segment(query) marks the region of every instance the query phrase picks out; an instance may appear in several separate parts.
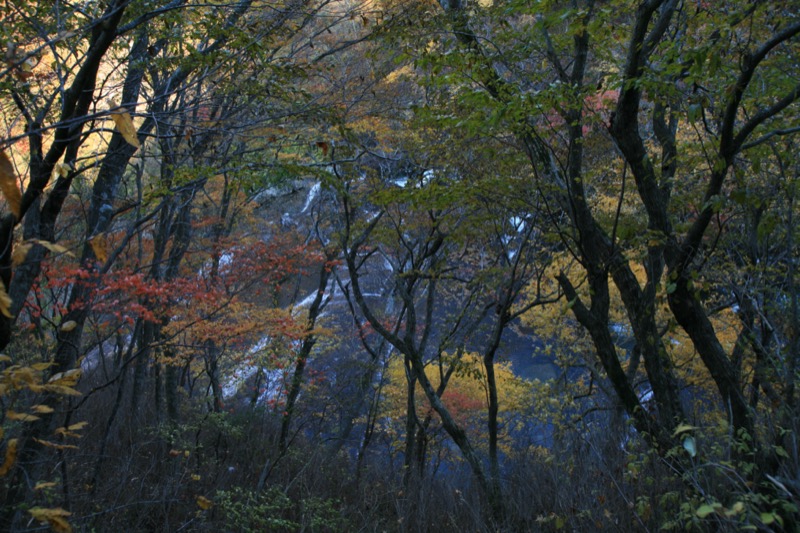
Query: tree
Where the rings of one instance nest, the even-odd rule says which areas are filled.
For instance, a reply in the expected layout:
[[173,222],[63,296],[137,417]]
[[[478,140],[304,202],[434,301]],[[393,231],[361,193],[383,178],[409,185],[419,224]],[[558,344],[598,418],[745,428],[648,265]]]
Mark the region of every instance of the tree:
[[[741,341],[726,350],[712,318],[714,303],[707,295],[725,293],[726,286],[713,283],[714,273],[708,269],[721,236],[725,234],[726,198],[730,193],[730,174],[760,143],[794,133],[794,122],[789,113],[800,93],[781,65],[795,57],[799,26],[787,20],[781,6],[741,6],[734,2],[712,8],[699,4],[693,12],[677,1],[642,1],[629,17],[597,2],[578,2],[563,8],[554,3],[537,6],[533,19],[525,6],[474,8],[460,2],[443,3],[445,19],[460,47],[460,57],[440,61],[433,53],[430,61],[464,86],[456,101],[481,101],[474,115],[495,117],[516,136],[519,148],[530,160],[537,184],[554,220],[566,215],[570,224],[555,227],[582,274],[564,271],[557,278],[575,317],[591,336],[598,359],[619,400],[640,431],[666,457],[684,434],[676,430],[687,422],[680,375],[665,343],[674,323],[684,330],[716,387],[715,405],[732,424],[734,438],[752,438],[758,473],[776,472],[769,441],[761,442],[757,407],[746,400],[753,384],[742,379],[743,339],[752,334],[753,316],[745,312],[738,327]],[[626,355],[615,345],[610,314],[612,284],[619,293],[634,344],[627,370],[623,365]],[[633,382],[640,357],[657,407],[653,413],[643,406]],[[626,214],[632,209],[643,225],[636,233],[625,232]],[[775,90],[766,94],[751,87],[754,79],[770,79]],[[615,193],[619,201],[610,213],[597,198]],[[640,263],[646,276],[640,283],[632,264]],[[668,301],[670,314],[658,316],[662,298]],[[518,14],[511,24],[498,25],[500,12],[507,22],[509,13]],[[793,391],[794,376],[780,388]],[[529,69],[530,64],[546,66],[537,72]],[[520,40],[522,34],[535,36],[533,40]]]
[[[395,348],[404,359],[407,381],[406,447],[404,456],[407,477],[424,465],[426,432],[431,421],[430,415],[419,417],[415,390],[419,387],[449,436],[457,446],[488,496],[494,521],[503,523],[502,492],[498,446],[498,387],[495,375],[495,359],[505,330],[520,314],[546,300],[547,295],[524,292],[539,276],[538,250],[532,237],[540,228],[529,197],[490,176],[473,176],[467,167],[441,165],[434,169],[409,165],[408,176],[337,166],[335,186],[341,203],[339,237],[345,257],[347,290],[352,296],[358,320]],[[483,456],[443,400],[451,376],[461,367],[460,357],[468,350],[480,353],[486,378],[489,473],[485,469]],[[435,386],[428,376],[426,367],[438,368],[439,381]],[[374,288],[374,280],[389,274],[389,284]],[[386,296],[375,300],[371,295],[377,290]]]
[[[131,325],[128,354],[109,384],[117,383],[121,395],[127,370],[133,368],[132,404],[139,402],[153,347],[163,342],[161,330],[169,319],[166,310],[178,297],[170,291],[180,286],[182,261],[192,242],[194,200],[217,169],[240,180],[231,191],[264,186],[256,177],[273,163],[248,164],[240,159],[253,151],[240,140],[289,107],[300,104],[253,90],[261,81],[255,75],[242,81],[231,76],[238,57],[254,72],[267,70],[272,77],[258,89],[276,87],[298,71],[276,59],[277,52],[303,28],[318,5],[299,3],[273,10],[254,10],[250,1],[219,8],[175,0],[148,10],[118,2],[94,13],[86,26],[80,20],[90,14],[75,10],[59,18],[59,5],[5,6],[13,20],[20,22],[17,35],[30,41],[9,51],[10,66],[2,75],[26,128],[18,137],[30,145],[27,186],[4,223],[7,235],[4,283],[13,300],[3,320],[7,329],[40,277],[46,251],[64,252],[65,247],[52,244],[57,240],[56,223],[76,178],[96,171],[84,234],[74,247],[81,249],[79,277],[67,293],[69,297],[58,321],[71,327],[58,329],[52,377],[73,370],[82,352],[86,321],[109,311],[102,300],[116,290],[126,291],[135,317]],[[36,444],[47,431],[54,414],[48,413],[28,429],[18,448],[16,474],[43,448]],[[11,228],[25,216],[25,241],[13,263],[17,268],[10,288],[13,247]],[[167,409],[174,420],[177,380],[172,367],[166,366]],[[11,481],[6,507],[11,514],[25,495],[21,476]],[[216,354],[209,350],[215,405],[220,408],[219,374],[213,370]],[[237,213],[230,190],[223,194],[221,218]],[[121,96],[107,113],[91,112],[116,93]],[[114,120],[115,131],[105,136],[99,120],[107,116]],[[39,208],[38,200],[53,174],[58,179]],[[232,291],[241,291],[258,281],[258,268],[251,279]],[[55,63],[33,65],[48,50]],[[3,177],[9,190],[16,176],[4,168]],[[162,382],[158,376],[154,387],[158,412]],[[140,245],[129,264],[123,266],[120,258],[131,259],[131,244]],[[157,295],[143,287],[146,279],[158,290],[167,290]],[[156,220],[151,240],[142,234]],[[119,332],[128,326],[117,311]],[[160,173],[158,181],[148,180],[147,171]],[[244,166],[226,169],[236,157]],[[184,167],[204,170],[191,177]],[[116,407],[109,416],[107,430],[115,419]],[[52,144],[45,155],[42,145],[52,139]],[[161,165],[151,165],[152,156],[160,158]],[[277,267],[273,274],[281,276],[287,272]],[[121,49],[122,41],[130,44],[130,51]],[[274,265],[262,257],[264,268]],[[6,347],[10,333],[0,340]],[[100,154],[106,140],[109,151]],[[216,240],[224,234],[217,226]],[[121,200],[120,189],[130,196]],[[139,157],[128,167],[138,149]],[[149,269],[147,279],[139,274]]]

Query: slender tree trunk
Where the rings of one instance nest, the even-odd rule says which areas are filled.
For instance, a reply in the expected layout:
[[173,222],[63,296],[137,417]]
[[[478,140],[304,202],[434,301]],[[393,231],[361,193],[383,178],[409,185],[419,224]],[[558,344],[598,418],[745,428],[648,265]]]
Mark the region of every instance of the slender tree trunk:
[[408,489],[414,476],[413,461],[415,454],[416,439],[415,439],[418,423],[418,419],[416,409],[416,390],[417,380],[414,369],[411,366],[408,357],[405,357],[406,381],[406,409],[404,461],[403,472],[403,485]]
[[329,264],[323,264],[320,269],[317,293],[309,308],[306,324],[306,335],[297,358],[287,397],[286,408],[282,420],[279,447],[282,453],[286,451],[290,428],[297,400],[301,390],[304,378],[304,373],[308,359],[316,342],[316,337],[312,332],[320,315],[326,304],[324,297],[331,275]]
[[499,404],[493,354],[492,357],[484,357],[484,367],[486,374],[488,394],[488,423],[490,474],[493,493],[501,494],[502,490],[500,468],[500,464],[498,454],[498,437],[499,427],[498,422]]
[[218,354],[218,348],[216,344],[213,340],[209,339],[204,343],[206,373],[209,379],[209,386],[211,390],[212,398],[212,411],[218,413],[223,411],[223,404],[222,391],[220,381],[220,376]]
[[132,388],[128,413],[132,420],[140,420],[138,412],[143,397],[146,391],[146,387],[147,369],[150,364],[152,348],[154,344],[156,335],[156,324],[151,322],[145,321],[141,329],[141,333],[135,341],[137,348],[132,365],[133,369]]
[[[128,362],[133,358],[133,352],[135,345],[132,338],[124,355],[120,353],[120,358],[124,364],[117,368],[118,374],[118,379],[117,388],[113,405],[109,414],[97,454],[97,457],[90,482],[90,494],[94,494],[97,488],[97,484],[105,456],[106,449],[114,423],[116,419],[123,401],[123,397],[126,385],[128,373],[126,366]],[[135,338],[137,331],[141,329],[143,321],[139,320],[136,323],[133,337]]]
[[167,417],[169,423],[174,426],[178,423],[179,419],[180,401],[178,391],[179,386],[178,379],[178,367],[173,363],[167,363],[165,366],[164,381],[164,389]]

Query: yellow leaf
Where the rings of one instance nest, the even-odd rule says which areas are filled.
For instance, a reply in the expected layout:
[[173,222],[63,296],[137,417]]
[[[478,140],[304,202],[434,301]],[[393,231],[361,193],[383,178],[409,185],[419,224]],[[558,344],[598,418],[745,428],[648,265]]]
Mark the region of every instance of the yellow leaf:
[[673,433],[673,437],[678,436],[679,434],[683,433],[697,429],[697,427],[686,424],[679,424],[675,429]]
[[14,385],[25,383],[24,384],[32,385],[38,379],[38,375],[36,375],[31,367],[20,367],[15,365],[13,368],[12,379]]
[[49,524],[52,529],[58,533],[71,533],[71,527],[65,518],[71,515],[71,513],[61,508],[47,508],[35,507],[28,510],[28,513],[32,515],[37,521]]
[[22,62],[19,66],[20,70],[25,73],[31,73],[36,65],[36,61],[33,57],[29,57]]
[[38,244],[57,254],[61,254],[74,255],[62,245],[39,239],[30,239],[32,240],[22,242],[14,246],[14,250],[11,254],[11,262],[13,266],[18,266],[25,262],[25,260],[34,244]]
[[19,244],[14,247],[12,254],[12,265],[16,267],[23,263],[26,258],[28,253],[32,247],[32,243],[28,242],[24,242]]
[[19,421],[28,422],[39,420],[39,417],[31,414],[25,413],[20,413],[10,410],[6,412],[6,417],[11,420],[15,420]]
[[67,396],[82,396],[82,393],[70,387],[65,386],[56,384],[49,384],[41,387],[41,389],[45,391],[52,392],[60,394]]
[[12,304],[12,301],[6,291],[4,284],[0,281],[0,313],[8,318],[13,318],[10,312],[10,308]]
[[12,361],[11,357],[4,354],[0,354],[0,362],[10,362]]
[[[79,446],[72,445],[55,443],[50,441],[34,438],[33,440],[38,443],[44,446],[60,450],[71,449],[77,450]],[[64,435],[67,436],[80,436],[78,435]],[[63,429],[62,427],[58,429]]]
[[81,374],[81,369],[73,369],[65,372],[61,372],[56,374],[49,379],[47,383],[54,384],[63,385],[67,385],[67,386],[76,384]]
[[65,253],[68,255],[72,255],[67,248],[61,245],[44,240],[39,239],[35,239],[31,241],[44,247],[50,251],[54,253]]
[[0,189],[7,202],[12,213],[18,218],[20,217],[21,198],[21,194],[14,171],[13,165],[8,157],[3,150],[0,150]]
[[88,422],[84,421],[71,425],[66,428],[71,431],[78,431],[85,428],[88,424]]
[[31,410],[36,413],[43,414],[53,413],[54,409],[51,407],[47,405],[42,404],[38,404],[31,407]]
[[76,433],[88,425],[88,422],[83,421],[66,427],[59,427],[54,430],[54,434],[64,437],[81,438],[83,435]]
[[39,482],[34,486],[34,490],[40,490],[57,486],[57,482]]
[[206,510],[210,509],[213,505],[213,502],[207,498],[203,496],[197,496],[196,501],[197,504],[201,509]]
[[108,256],[107,247],[107,242],[103,234],[99,234],[94,236],[88,241],[98,261],[99,262],[104,264],[107,260]]
[[68,164],[58,164],[55,168],[56,172],[63,178],[66,178],[69,174],[69,173],[72,169],[70,165]]
[[72,320],[70,320],[61,325],[60,330],[60,331],[65,332],[69,332],[74,330],[77,326],[77,322]]
[[112,113],[111,117],[114,122],[116,127],[123,137],[128,143],[136,148],[140,148],[140,144],[138,140],[137,132],[132,120],[131,116],[124,108],[120,108],[119,110]]
[[6,448],[6,452],[5,459],[2,465],[0,465],[0,477],[5,477],[11,469],[16,461],[17,449],[17,439],[11,439],[8,443]]
[[[54,429],[54,434],[63,437],[81,438],[81,434],[69,432],[66,428],[62,427]],[[47,441],[42,441],[41,443],[47,446],[58,447],[59,445],[52,443],[44,443]]]

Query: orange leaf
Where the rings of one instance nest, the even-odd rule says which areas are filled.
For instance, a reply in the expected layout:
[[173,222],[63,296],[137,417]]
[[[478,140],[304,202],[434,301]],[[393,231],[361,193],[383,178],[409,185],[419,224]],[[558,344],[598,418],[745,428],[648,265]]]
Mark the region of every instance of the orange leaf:
[[7,202],[12,213],[19,219],[21,202],[21,194],[11,161],[4,151],[0,150],[0,189]]

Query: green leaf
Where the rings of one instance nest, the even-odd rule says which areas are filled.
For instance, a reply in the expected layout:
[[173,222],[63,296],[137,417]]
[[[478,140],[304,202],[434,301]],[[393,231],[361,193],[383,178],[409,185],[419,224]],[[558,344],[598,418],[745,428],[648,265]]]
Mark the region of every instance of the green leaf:
[[731,509],[725,512],[726,516],[730,517],[738,515],[745,511],[745,504],[741,501],[737,501],[732,507]]
[[709,515],[715,512],[715,506],[710,504],[702,504],[696,511],[696,515],[700,518],[705,518]]
[[[673,433],[673,437],[677,436],[683,433],[697,429],[697,428],[698,427],[687,424],[679,424],[675,429]],[[668,291],[669,293],[669,288]],[[673,291],[674,293],[674,288]]]

